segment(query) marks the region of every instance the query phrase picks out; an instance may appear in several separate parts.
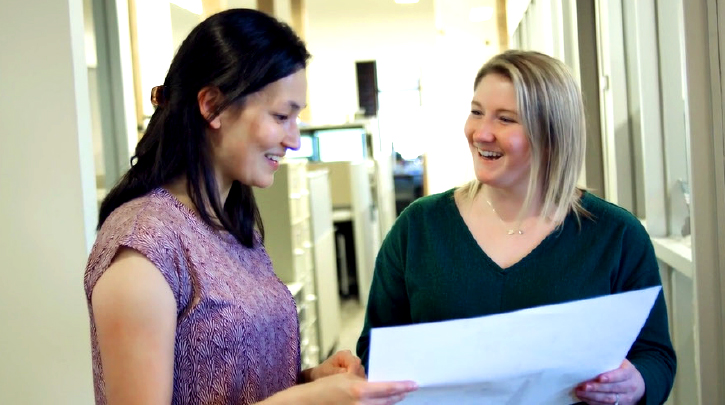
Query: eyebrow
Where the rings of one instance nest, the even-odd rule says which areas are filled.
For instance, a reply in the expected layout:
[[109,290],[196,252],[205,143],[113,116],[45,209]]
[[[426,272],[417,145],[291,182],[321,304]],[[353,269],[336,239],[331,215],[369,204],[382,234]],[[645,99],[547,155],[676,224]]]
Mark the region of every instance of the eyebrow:
[[301,110],[305,108],[306,106],[306,104],[305,104],[301,106],[295,102],[293,101],[289,101],[288,104],[292,109],[297,110]]
[[[518,114],[517,112],[513,110],[503,109],[498,109],[497,112],[505,112],[510,113],[515,115],[519,115]],[[471,104],[479,108],[482,108],[482,105],[478,102],[472,99]]]

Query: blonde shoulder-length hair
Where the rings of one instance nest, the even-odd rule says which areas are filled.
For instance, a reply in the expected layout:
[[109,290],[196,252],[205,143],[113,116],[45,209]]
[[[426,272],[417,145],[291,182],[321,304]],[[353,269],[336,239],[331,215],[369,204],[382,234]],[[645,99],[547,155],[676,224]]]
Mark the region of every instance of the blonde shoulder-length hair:
[[[518,113],[531,149],[531,161],[529,182],[526,197],[520,214],[527,212],[535,195],[543,201],[541,215],[559,224],[572,209],[578,218],[588,215],[579,202],[579,192],[576,184],[583,162],[585,150],[585,116],[581,92],[577,83],[566,66],[558,60],[541,53],[529,51],[509,50],[492,58],[478,71],[474,83],[474,91],[485,75],[498,74],[511,80],[515,89]],[[481,189],[483,184],[475,180],[455,190],[458,196],[472,200]]]

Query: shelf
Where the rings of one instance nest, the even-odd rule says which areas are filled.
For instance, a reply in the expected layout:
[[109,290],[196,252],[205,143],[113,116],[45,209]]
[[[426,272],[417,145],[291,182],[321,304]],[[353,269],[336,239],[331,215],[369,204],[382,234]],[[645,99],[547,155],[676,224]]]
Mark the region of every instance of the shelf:
[[651,237],[655,252],[657,258],[684,275],[689,278],[693,278],[694,273],[693,268],[692,249],[687,239],[679,239],[668,237],[669,238]]

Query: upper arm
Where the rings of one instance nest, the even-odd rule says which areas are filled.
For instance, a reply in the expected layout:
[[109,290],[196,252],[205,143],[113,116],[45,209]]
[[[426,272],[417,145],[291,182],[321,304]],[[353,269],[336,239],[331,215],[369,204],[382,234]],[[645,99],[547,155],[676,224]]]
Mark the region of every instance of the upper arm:
[[174,349],[177,305],[172,290],[160,271],[147,258],[137,251],[123,247],[93,288],[91,302],[102,366],[107,401],[109,405],[122,404],[171,404],[173,381]]

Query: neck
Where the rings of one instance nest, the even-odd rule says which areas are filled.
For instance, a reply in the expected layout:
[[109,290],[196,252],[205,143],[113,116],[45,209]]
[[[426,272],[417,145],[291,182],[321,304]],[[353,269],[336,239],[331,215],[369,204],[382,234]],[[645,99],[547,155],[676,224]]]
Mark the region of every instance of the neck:
[[525,213],[522,211],[526,197],[526,190],[512,190],[493,187],[485,185],[478,194],[483,198],[482,204],[490,204],[495,213],[505,222],[521,222],[527,218],[539,216],[541,209],[541,198],[537,197],[535,193]]
[[[198,213],[198,210],[188,191],[188,181],[186,176],[181,176],[164,186],[164,187],[181,202],[193,211]],[[207,213],[211,216],[212,220],[216,221],[213,208],[204,194],[203,199]],[[223,206],[228,196],[231,186],[230,186],[218,191],[220,192],[221,204]]]

